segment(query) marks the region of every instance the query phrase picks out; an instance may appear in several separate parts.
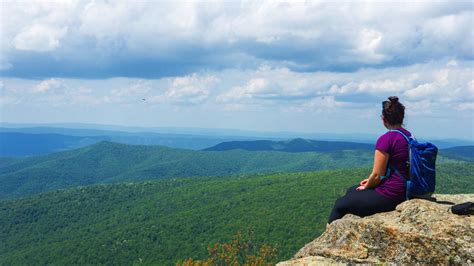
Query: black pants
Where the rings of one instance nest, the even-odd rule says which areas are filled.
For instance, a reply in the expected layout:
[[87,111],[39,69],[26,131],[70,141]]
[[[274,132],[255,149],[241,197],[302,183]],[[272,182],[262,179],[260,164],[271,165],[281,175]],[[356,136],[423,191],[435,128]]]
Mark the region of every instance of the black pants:
[[357,185],[348,189],[345,196],[341,197],[336,201],[332,211],[328,220],[328,224],[329,223],[341,218],[346,214],[350,213],[362,217],[368,216],[376,213],[392,211],[396,209],[394,208],[404,200],[391,199],[378,194],[375,189],[355,190],[359,186]]

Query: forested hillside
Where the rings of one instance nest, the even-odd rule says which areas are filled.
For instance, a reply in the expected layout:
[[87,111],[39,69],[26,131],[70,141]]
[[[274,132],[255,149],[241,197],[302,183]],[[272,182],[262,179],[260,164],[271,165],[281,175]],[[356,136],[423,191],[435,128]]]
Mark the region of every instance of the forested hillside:
[[159,146],[136,146],[107,142],[102,142],[78,149],[42,156],[12,160],[0,160],[0,194],[0,198],[17,197],[57,189],[90,184],[161,179],[180,177],[209,176],[224,176],[245,173],[258,173],[312,171],[331,169],[360,167],[370,165],[373,159],[373,151],[336,151],[320,153],[313,152],[293,153],[270,151],[263,151],[255,152],[239,150],[227,151],[198,151],[170,148]]
[[[371,172],[369,168],[286,174],[254,175],[244,175],[224,177],[202,177],[165,180],[137,183],[110,184],[76,188],[45,193],[21,199],[0,201],[0,265],[49,264],[132,264],[136,263],[172,265],[180,258],[203,258],[207,253],[207,247],[217,241],[224,242],[229,240],[237,230],[245,231],[249,228],[255,232],[255,246],[264,243],[276,246],[279,252],[275,262],[288,259],[306,243],[313,239],[323,231],[329,211],[336,198],[344,193],[346,188],[366,177]],[[474,191],[474,163],[461,163],[441,164],[438,168],[438,193],[468,193]]]
[[474,161],[474,146],[457,146],[459,147],[454,147],[440,150],[440,154],[443,156],[455,159],[469,161]]
[[238,141],[224,142],[204,150],[211,151],[222,151],[238,149],[253,151],[274,151],[297,152],[308,152],[312,151],[319,152],[340,151],[345,150],[370,150],[374,149],[374,146],[370,144],[356,143],[352,142],[330,141],[321,141],[298,138],[294,139],[281,141],[259,140],[255,141]]

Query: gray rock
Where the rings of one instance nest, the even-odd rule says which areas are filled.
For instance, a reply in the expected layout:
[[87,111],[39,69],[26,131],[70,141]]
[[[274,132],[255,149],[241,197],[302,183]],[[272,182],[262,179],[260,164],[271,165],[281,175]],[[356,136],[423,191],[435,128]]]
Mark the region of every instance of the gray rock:
[[[460,216],[451,213],[449,205],[418,199],[414,199],[398,205],[395,211],[377,214],[362,218],[352,215],[346,215],[341,219],[333,222],[320,237],[307,244],[295,254],[292,260],[278,263],[279,266],[302,265],[334,265],[351,263],[360,264],[435,264],[474,265],[474,216]],[[474,201],[474,193],[458,195],[434,195],[437,200],[459,203],[469,201]]]

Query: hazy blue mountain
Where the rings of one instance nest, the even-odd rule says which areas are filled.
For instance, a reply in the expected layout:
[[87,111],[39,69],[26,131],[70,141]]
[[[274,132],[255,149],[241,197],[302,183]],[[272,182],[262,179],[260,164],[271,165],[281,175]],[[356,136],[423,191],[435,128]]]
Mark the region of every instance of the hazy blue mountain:
[[[342,141],[373,144],[382,132],[375,134],[351,133],[351,134],[336,132],[329,133],[287,132],[267,132],[235,129],[203,128],[175,127],[140,127],[109,125],[74,123],[66,123],[40,124],[8,123],[2,122],[0,126],[4,128],[3,130],[12,129],[16,132],[33,133],[55,133],[67,135],[75,135],[80,131],[82,136],[95,136],[100,135],[104,136],[117,135],[111,132],[117,132],[122,135],[129,133],[136,133],[140,134],[144,133],[164,134],[166,138],[174,135],[178,138],[184,136],[193,136],[197,138],[203,138],[202,145],[179,144],[179,141],[172,141],[172,147],[199,149],[203,149],[225,141],[244,140],[257,140],[261,139],[272,140],[281,140],[298,138],[322,140],[323,141]],[[458,146],[474,145],[474,140],[470,139],[435,139],[425,138],[418,136],[420,140],[427,140],[435,144],[441,149]],[[116,139],[111,139],[114,141],[135,144],[149,144],[137,141],[124,142]],[[205,138],[212,140],[219,139],[220,141],[206,143]],[[34,128],[34,131],[23,131],[27,128]],[[152,144],[161,145],[167,145],[163,143],[155,142]]]
[[44,154],[86,146],[104,140],[127,144],[144,145],[158,145],[179,148],[198,150],[212,146],[225,141],[236,140],[247,140],[250,138],[242,137],[235,137],[229,138],[179,134],[164,134],[148,132],[128,132],[87,129],[54,128],[46,127],[33,127],[31,128],[0,128],[0,156],[26,156]]
[[209,151],[223,151],[241,149],[251,151],[274,151],[297,152],[308,152],[312,151],[319,152],[337,151],[346,150],[373,150],[375,145],[358,143],[333,141],[320,141],[298,138],[289,140],[281,141],[260,140],[254,141],[238,141],[224,142],[209,148],[203,149]]
[[136,146],[107,142],[101,142],[96,144],[78,149],[41,156],[23,158],[10,162],[6,162],[4,166],[0,168],[0,198],[21,196],[35,193],[80,185],[86,185],[100,183],[200,176],[223,176],[246,173],[293,172],[357,167],[371,165],[373,158],[373,150],[357,150],[322,152],[304,152],[294,153],[275,151],[247,151],[243,150],[221,151],[197,151],[171,148],[160,146]]
[[474,141],[465,140],[451,139],[432,139],[434,140],[417,139],[422,142],[428,141],[436,145],[439,149],[444,149],[461,146],[470,146],[474,145]]
[[148,132],[164,134],[177,134],[194,135],[218,137],[241,137],[265,139],[287,139],[300,137],[327,140],[348,140],[346,141],[356,140],[360,141],[363,140],[371,142],[377,136],[373,134],[348,134],[333,132],[335,133],[319,133],[287,132],[260,131],[236,129],[214,128],[202,128],[180,127],[142,127],[92,124],[78,123],[50,123],[46,124],[24,123],[1,123],[0,126],[8,128],[36,128],[40,127],[45,128],[57,128],[80,129],[107,131],[116,131],[133,133],[144,132]]
[[81,147],[89,145],[105,139],[104,137],[83,137],[69,136],[58,134],[33,134],[13,132],[0,132],[0,156],[9,157],[28,156],[46,154]]
[[442,156],[454,159],[469,161],[474,161],[474,146],[457,146],[459,147],[454,147],[440,150],[439,153]]
[[17,162],[19,160],[18,158],[8,157],[0,157],[0,168],[3,167],[4,167],[13,163]]

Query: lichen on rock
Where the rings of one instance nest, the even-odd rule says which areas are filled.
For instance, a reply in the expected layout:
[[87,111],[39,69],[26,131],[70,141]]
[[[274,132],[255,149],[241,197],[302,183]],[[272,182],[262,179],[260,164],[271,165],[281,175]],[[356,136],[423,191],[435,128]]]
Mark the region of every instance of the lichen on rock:
[[[474,217],[455,215],[450,212],[450,205],[419,199],[413,199],[398,205],[395,211],[380,213],[362,218],[349,214],[340,219],[333,222],[320,237],[307,244],[295,254],[291,260],[279,263],[278,266],[301,265],[329,265],[343,263],[382,264],[386,263],[405,264],[453,264],[457,265],[466,264],[470,265],[474,264]],[[455,203],[474,201],[474,194],[464,194],[462,195],[434,195],[438,201],[449,201]]]

